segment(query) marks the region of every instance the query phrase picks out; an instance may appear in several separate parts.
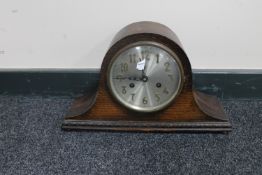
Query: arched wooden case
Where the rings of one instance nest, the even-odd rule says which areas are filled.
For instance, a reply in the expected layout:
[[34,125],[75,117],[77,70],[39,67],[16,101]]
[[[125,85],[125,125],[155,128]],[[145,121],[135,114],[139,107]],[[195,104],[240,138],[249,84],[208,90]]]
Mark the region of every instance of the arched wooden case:
[[[230,131],[231,127],[228,118],[225,114],[221,105],[216,97],[204,94],[200,92],[196,91],[192,88],[192,72],[190,63],[188,58],[182,47],[181,43],[175,33],[165,26],[161,24],[152,22],[137,22],[129,25],[119,31],[113,40],[110,47],[105,56],[102,63],[98,88],[96,92],[87,92],[87,94],[75,100],[64,120],[62,126],[63,129],[96,130],[123,131],[140,131],[151,132],[155,131],[162,132],[185,131],[216,131]],[[117,51],[127,45],[139,41],[152,41],[160,43],[166,46],[177,54],[182,64],[184,75],[183,87],[178,97],[166,108],[158,112],[150,113],[141,113],[132,111],[126,108],[116,101],[111,94],[107,85],[107,69],[110,61]]]

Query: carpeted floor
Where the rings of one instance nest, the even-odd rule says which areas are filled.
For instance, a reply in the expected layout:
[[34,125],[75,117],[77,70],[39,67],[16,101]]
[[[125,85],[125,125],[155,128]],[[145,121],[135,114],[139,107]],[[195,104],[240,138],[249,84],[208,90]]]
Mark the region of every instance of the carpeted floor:
[[231,118],[233,125],[233,130],[229,135],[217,134],[163,134],[153,133],[90,132],[64,132],[60,128],[63,116],[73,99],[65,97],[14,96],[0,96],[0,174],[71,174],[155,174],[262,174],[262,101],[255,100],[251,101],[241,100],[223,101],[226,112]]

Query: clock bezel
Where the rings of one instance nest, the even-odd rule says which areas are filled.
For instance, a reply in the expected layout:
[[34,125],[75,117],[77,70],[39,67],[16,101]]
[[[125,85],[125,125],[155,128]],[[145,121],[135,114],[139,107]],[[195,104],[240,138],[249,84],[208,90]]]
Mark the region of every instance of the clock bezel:
[[[178,55],[172,50],[167,46],[161,43],[154,41],[149,41],[138,41],[131,43],[128,44],[119,49],[111,58],[109,64],[107,68],[107,74],[106,78],[107,82],[106,83],[111,95],[112,95],[115,100],[123,106],[132,111],[137,112],[148,113],[157,112],[162,110],[169,106],[176,98],[181,92],[183,88],[185,79],[184,70],[181,62]],[[175,61],[177,63],[180,74],[180,78],[177,90],[173,93],[171,98],[170,98],[165,102],[160,105],[154,107],[148,108],[140,107],[129,103],[124,100],[123,99],[117,92],[117,91],[113,89],[111,85],[113,85],[112,79],[110,78],[112,66],[114,62],[118,57],[121,53],[131,48],[139,46],[154,46],[159,48],[167,52]]]

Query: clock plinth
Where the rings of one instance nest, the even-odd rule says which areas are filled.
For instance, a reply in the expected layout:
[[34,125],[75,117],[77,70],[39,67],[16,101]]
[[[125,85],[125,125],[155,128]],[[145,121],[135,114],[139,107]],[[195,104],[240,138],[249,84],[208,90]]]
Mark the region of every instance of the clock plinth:
[[[154,132],[176,132],[180,131],[185,132],[227,132],[231,130],[231,125],[228,118],[225,114],[222,106],[217,98],[194,90],[192,87],[192,73],[190,63],[176,35],[169,29],[161,24],[150,22],[138,22],[130,25],[121,30],[115,37],[110,48],[106,54],[101,67],[100,78],[98,88],[95,92],[88,92],[85,96],[81,97],[74,102],[70,110],[63,121],[62,128],[68,130],[95,130],[118,131],[131,131]],[[136,111],[124,106],[114,97],[116,92],[112,92],[108,85],[110,64],[114,57],[125,47],[138,42],[149,42],[158,43],[165,46],[177,55],[178,60],[182,75],[182,85],[175,99],[159,110],[150,112]],[[124,96],[126,92],[125,88]]]
[[[179,96],[175,103],[171,104],[166,111],[164,110],[157,113],[147,114],[138,114],[131,112],[124,108],[119,107],[118,103],[114,101],[107,92],[101,89],[97,93],[97,97],[91,94],[82,97],[76,100],[73,104],[63,123],[62,128],[68,130],[93,130],[116,131],[131,131],[154,132],[226,132],[231,131],[231,126],[227,117],[224,112],[222,107],[219,101],[216,97],[207,95],[196,91],[186,90]],[[89,108],[88,112],[82,112]],[[93,107],[92,104],[96,101]],[[202,110],[199,106],[203,108]]]

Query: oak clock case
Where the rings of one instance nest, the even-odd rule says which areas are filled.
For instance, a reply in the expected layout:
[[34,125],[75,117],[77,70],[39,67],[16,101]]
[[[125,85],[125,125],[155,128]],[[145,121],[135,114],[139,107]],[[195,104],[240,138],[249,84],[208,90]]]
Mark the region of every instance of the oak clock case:
[[100,73],[100,78],[97,90],[94,92],[88,92],[83,96],[75,100],[63,122],[62,128],[66,130],[92,130],[125,131],[160,132],[227,132],[231,130],[231,125],[220,104],[217,98],[197,91],[192,88],[192,72],[189,60],[178,38],[174,32],[167,27],[158,23],[145,21],[130,24],[119,31],[114,38],[103,60]]

